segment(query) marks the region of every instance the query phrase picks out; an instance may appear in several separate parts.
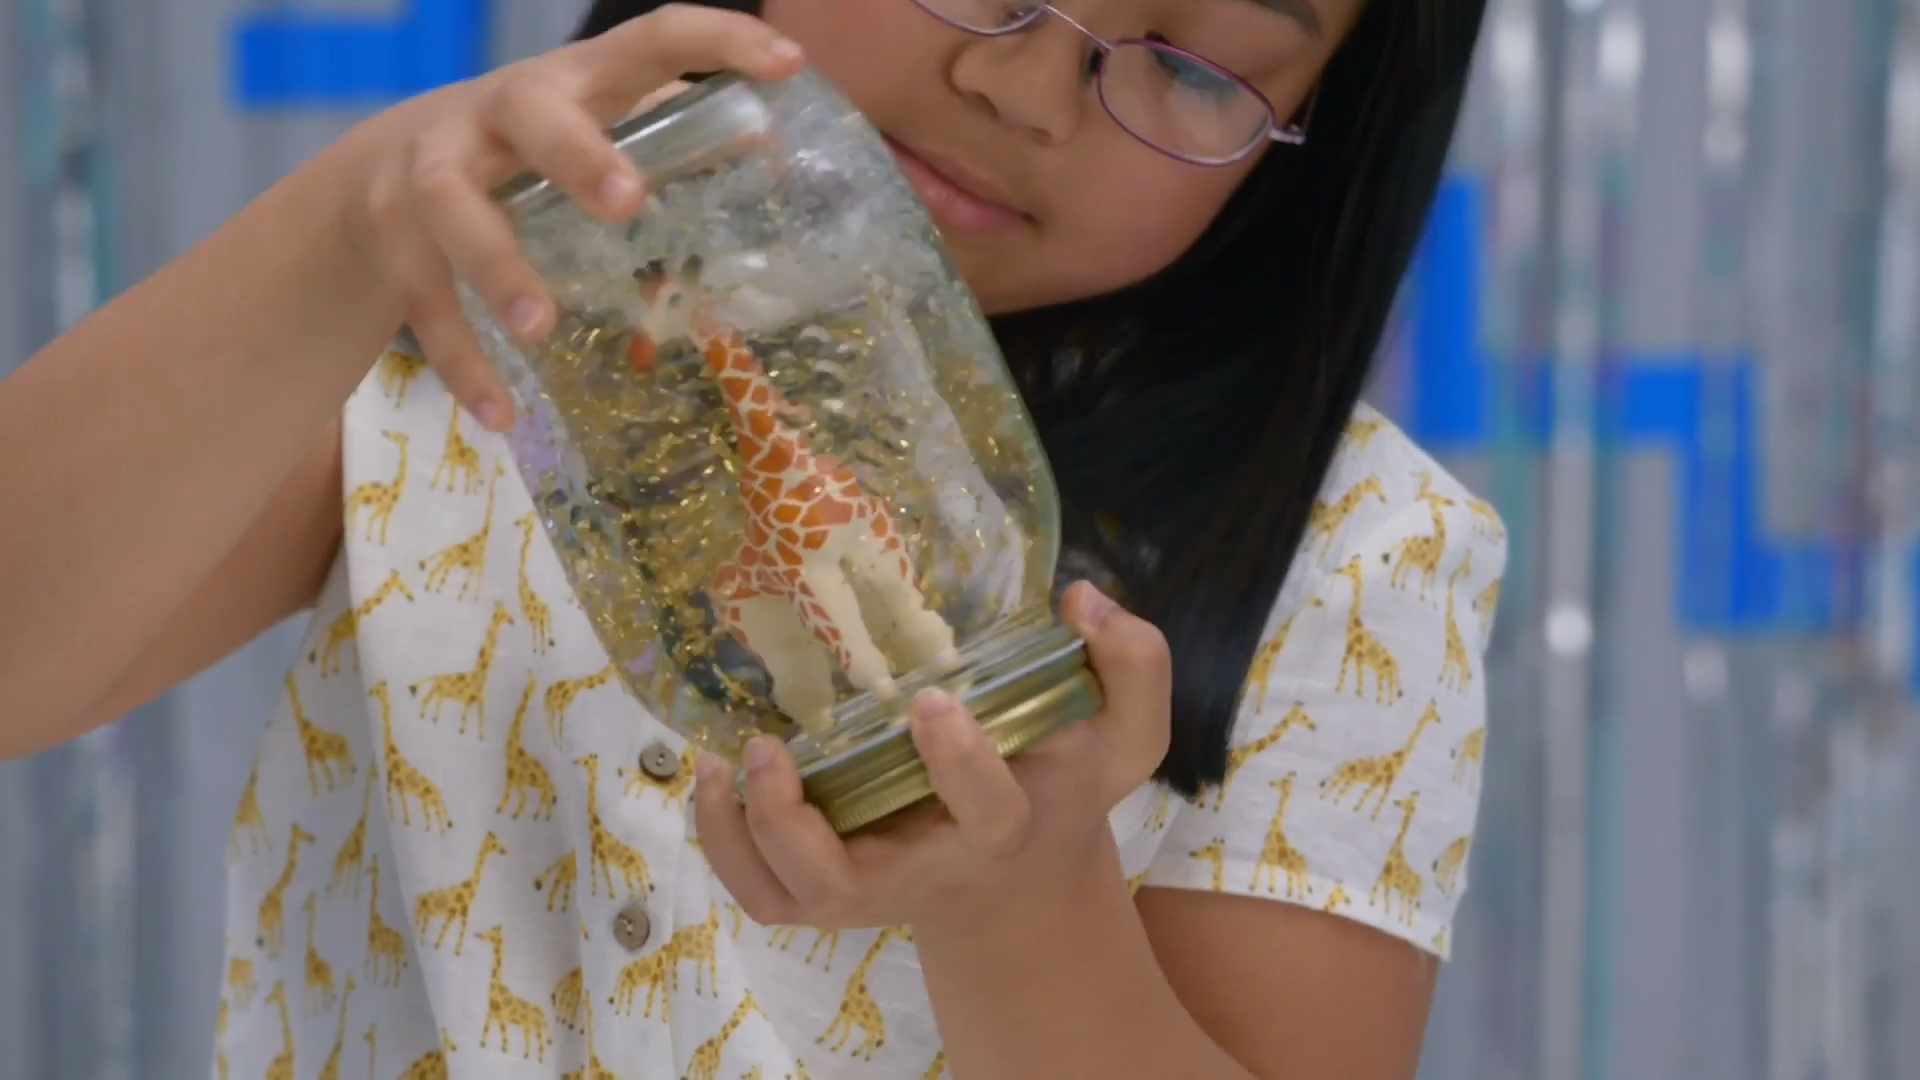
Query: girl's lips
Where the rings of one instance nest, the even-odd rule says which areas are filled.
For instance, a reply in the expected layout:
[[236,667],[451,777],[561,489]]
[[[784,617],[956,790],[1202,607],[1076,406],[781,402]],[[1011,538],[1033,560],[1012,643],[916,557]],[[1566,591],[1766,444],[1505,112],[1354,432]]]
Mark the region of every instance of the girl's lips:
[[1027,216],[970,187],[903,145],[889,138],[887,142],[897,159],[903,173],[942,230],[963,235],[986,236],[1004,233],[1027,222]]

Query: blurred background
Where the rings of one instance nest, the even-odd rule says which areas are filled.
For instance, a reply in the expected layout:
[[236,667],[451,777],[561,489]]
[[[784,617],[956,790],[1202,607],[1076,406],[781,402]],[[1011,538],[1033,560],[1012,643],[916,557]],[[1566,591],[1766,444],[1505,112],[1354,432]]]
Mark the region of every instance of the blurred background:
[[[1913,431],[1920,349],[1920,0],[1491,0],[1474,93],[1374,400],[1502,509],[1515,543],[1491,664],[1493,742],[1468,900],[1442,982],[1422,1077],[1434,1080],[1920,1080],[1920,837],[1912,818],[1920,488]],[[574,23],[580,0],[326,0],[260,9],[229,0],[5,0],[0,32],[0,376],[90,306],[179,252],[356,119],[386,102],[556,44]],[[294,638],[285,628],[138,715],[71,748],[0,768],[0,1077],[182,1078],[207,1076],[221,949],[224,855],[232,806]]]

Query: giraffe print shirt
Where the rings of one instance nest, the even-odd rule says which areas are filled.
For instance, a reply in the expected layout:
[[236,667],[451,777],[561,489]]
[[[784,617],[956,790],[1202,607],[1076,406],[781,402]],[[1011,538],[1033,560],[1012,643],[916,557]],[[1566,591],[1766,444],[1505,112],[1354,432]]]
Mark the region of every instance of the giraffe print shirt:
[[[498,437],[477,430],[419,361],[390,352],[344,408],[345,542],[263,737],[232,828],[227,898],[228,956],[215,1049],[220,1080],[506,1078],[900,1078],[944,1075],[940,1042],[913,946],[900,931],[829,932],[752,925],[712,875],[690,831],[691,754],[618,684]],[[1444,956],[1475,822],[1484,739],[1483,652],[1506,551],[1498,519],[1374,412],[1363,409],[1351,426],[1248,681],[1226,782],[1191,802],[1145,787],[1116,808],[1111,821],[1134,887],[1212,889],[1325,909]]]

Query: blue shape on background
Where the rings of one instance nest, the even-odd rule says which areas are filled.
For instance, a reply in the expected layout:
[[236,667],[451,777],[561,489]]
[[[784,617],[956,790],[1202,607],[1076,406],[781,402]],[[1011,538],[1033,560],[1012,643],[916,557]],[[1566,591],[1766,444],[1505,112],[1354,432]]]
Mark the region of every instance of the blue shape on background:
[[397,12],[388,16],[275,9],[247,13],[235,21],[229,46],[231,93],[242,110],[345,109],[380,106],[483,73],[488,67],[490,24],[487,0],[400,0]]
[[[1675,466],[1676,617],[1686,631],[1717,634],[1815,634],[1833,631],[1847,597],[1859,595],[1855,583],[1862,559],[1846,559],[1825,541],[1784,541],[1763,536],[1755,364],[1747,357],[1711,364],[1696,354],[1634,355],[1613,366],[1619,376],[1603,388],[1602,437],[1616,439],[1627,449],[1656,448],[1670,454]],[[1491,382],[1480,330],[1484,193],[1478,178],[1454,174],[1441,187],[1413,270],[1408,398],[1404,422],[1409,434],[1440,454],[1487,450],[1492,438]],[[1529,387],[1525,431],[1542,448],[1552,429],[1550,386]],[[1709,420],[1721,421],[1718,439],[1709,439]]]

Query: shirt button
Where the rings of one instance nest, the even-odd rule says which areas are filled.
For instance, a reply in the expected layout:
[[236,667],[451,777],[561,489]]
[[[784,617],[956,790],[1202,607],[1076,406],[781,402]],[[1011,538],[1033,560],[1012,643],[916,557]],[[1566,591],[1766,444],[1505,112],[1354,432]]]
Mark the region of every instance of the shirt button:
[[612,927],[615,940],[629,952],[636,952],[643,948],[650,937],[651,920],[642,906],[635,904],[624,909],[615,916]]
[[678,756],[672,753],[664,743],[656,742],[645,748],[640,754],[639,765],[644,774],[656,781],[664,782],[672,780],[679,771],[680,765]]

